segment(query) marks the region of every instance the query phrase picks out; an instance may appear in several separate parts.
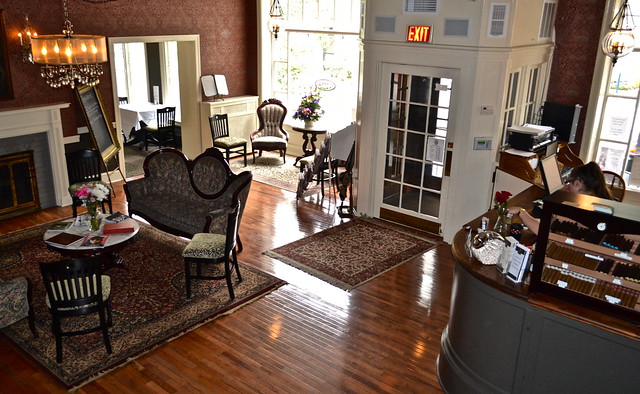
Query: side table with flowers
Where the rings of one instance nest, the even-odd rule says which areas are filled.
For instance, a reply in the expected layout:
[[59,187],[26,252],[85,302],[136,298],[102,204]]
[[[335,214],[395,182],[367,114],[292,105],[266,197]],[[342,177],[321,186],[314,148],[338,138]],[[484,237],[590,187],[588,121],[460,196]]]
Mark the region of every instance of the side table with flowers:
[[320,93],[316,90],[314,90],[303,96],[300,104],[296,111],[293,115],[293,118],[304,121],[305,126],[304,127],[308,129],[313,129],[313,123],[319,120],[322,115],[324,115],[324,110],[322,110],[319,103],[320,99]]
[[508,208],[508,201],[512,194],[507,191],[496,191],[494,199],[494,208],[497,214],[497,219],[493,229],[504,237],[508,236],[509,228],[509,224],[507,220]]
[[105,199],[110,194],[110,190],[102,183],[96,181],[84,184],[75,192],[75,196],[82,202],[82,206],[86,206],[89,217],[89,231],[98,231],[100,227],[100,223],[98,207]]

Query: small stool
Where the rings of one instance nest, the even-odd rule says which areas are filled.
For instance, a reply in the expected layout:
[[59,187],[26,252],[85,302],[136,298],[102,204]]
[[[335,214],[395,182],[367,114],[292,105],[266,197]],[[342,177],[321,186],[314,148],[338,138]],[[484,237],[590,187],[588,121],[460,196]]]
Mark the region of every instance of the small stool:
[[[203,233],[197,233],[193,237],[182,253],[185,263],[185,269],[186,291],[187,298],[191,298],[191,279],[202,279],[215,280],[226,279],[229,294],[231,299],[235,299],[231,277],[234,266],[238,279],[238,283],[242,281],[236,254],[237,225],[239,209],[239,202],[232,208],[227,220],[227,234]],[[202,274],[202,264],[224,263],[224,275],[213,276]],[[196,274],[191,274],[191,265],[194,262],[196,266]]]

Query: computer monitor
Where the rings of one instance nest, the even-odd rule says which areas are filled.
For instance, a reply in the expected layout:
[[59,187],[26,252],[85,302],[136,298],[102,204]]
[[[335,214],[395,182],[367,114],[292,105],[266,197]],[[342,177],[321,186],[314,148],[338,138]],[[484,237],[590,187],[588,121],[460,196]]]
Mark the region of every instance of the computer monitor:
[[551,194],[559,189],[563,188],[564,184],[559,169],[556,154],[547,156],[541,160],[540,165],[542,178],[546,193]]

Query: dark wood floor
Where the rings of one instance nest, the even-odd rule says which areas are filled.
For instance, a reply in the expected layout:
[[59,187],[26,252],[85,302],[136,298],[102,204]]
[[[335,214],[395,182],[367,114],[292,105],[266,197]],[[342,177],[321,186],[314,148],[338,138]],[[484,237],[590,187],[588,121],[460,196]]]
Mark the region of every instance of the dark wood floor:
[[[440,335],[448,320],[453,266],[449,245],[444,244],[390,271],[351,292],[345,292],[267,256],[263,252],[341,223],[333,205],[312,196],[305,201],[296,202],[294,194],[255,182],[252,187],[240,232],[245,248],[239,256],[240,261],[286,280],[288,284],[242,309],[204,325],[109,373],[82,387],[80,393],[111,392],[287,392],[291,393],[332,392],[362,393],[367,392],[441,393],[436,372]],[[61,392],[65,389],[41,367],[0,334],[0,392]],[[0,235],[38,224],[71,216],[71,207],[49,209],[0,222]],[[118,184],[115,210],[127,211],[122,188]]]

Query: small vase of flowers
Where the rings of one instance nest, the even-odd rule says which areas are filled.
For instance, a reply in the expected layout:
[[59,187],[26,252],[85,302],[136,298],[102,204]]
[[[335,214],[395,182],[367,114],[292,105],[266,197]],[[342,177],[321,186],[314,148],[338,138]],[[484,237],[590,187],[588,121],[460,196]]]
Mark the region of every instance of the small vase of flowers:
[[305,122],[305,128],[313,128],[313,122],[317,122],[324,113],[319,103],[320,99],[320,93],[316,89],[303,96],[300,104],[292,118],[301,120]]
[[494,227],[494,231],[498,232],[505,238],[509,230],[509,224],[507,220],[508,206],[508,199],[513,195],[507,191],[499,191],[495,193],[494,202],[494,208],[497,213],[497,220]]
[[86,206],[89,219],[89,230],[93,232],[99,230],[100,224],[98,205],[101,204],[110,193],[110,190],[103,184],[97,181],[85,184],[76,190],[75,195],[82,203],[82,206]]

